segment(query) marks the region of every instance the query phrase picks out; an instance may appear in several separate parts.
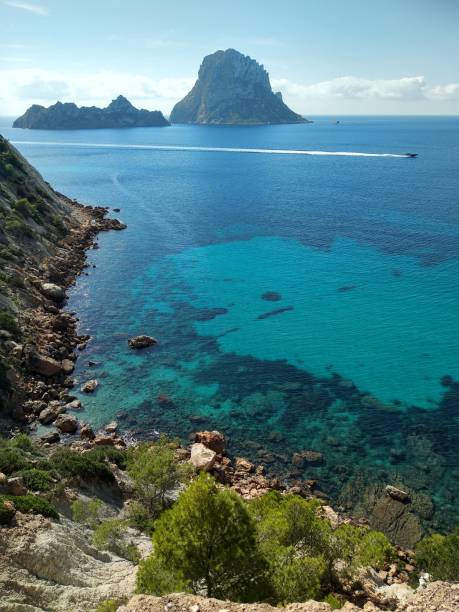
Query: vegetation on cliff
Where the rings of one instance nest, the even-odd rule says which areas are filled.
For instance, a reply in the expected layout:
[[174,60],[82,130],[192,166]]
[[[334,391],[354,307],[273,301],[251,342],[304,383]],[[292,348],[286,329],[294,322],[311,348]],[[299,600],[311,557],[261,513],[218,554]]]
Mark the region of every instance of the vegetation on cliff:
[[[89,544],[101,551],[108,551],[135,564],[140,562],[137,578],[138,592],[160,595],[181,591],[243,602],[268,601],[278,606],[313,599],[325,601],[334,607],[341,606],[360,585],[362,568],[371,567],[375,573],[403,563],[397,551],[382,533],[351,523],[333,525],[323,512],[322,501],[273,491],[247,501],[233,491],[219,484],[207,472],[194,477],[175,442],[167,439],[121,448],[110,446],[63,447],[36,444],[23,434],[0,442],[0,522],[8,528],[15,525],[15,512],[34,515],[38,514],[60,521],[69,508],[75,525],[80,525]],[[426,570],[436,579],[459,580],[459,536],[454,533],[448,536],[434,535],[425,537],[417,547],[415,576]],[[153,551],[147,557],[138,550],[139,526],[147,533],[152,533]],[[116,500],[121,487],[126,487],[122,496],[126,501],[124,508]],[[354,585],[349,592],[347,585]]]

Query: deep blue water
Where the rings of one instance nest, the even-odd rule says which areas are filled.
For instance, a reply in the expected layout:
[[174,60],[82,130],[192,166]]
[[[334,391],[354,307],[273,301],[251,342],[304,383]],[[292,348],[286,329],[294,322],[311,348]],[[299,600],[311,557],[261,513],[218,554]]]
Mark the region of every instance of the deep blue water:
[[[459,118],[345,118],[339,126],[322,117],[311,125],[239,127],[174,126],[169,128],[59,132],[0,129],[5,136],[22,143],[17,146],[55,188],[83,202],[122,208],[118,216],[128,224],[128,230],[99,236],[100,249],[90,252],[88,275],[81,277],[71,295],[69,308],[79,312],[82,330],[93,338],[77,365],[78,381],[97,377],[101,385],[94,397],[85,397],[84,418],[98,426],[115,417],[127,428],[147,435],[162,430],[185,438],[199,427],[222,429],[229,437],[231,451],[262,459],[276,473],[318,478],[321,488],[338,500],[343,483],[352,488],[359,478],[397,483],[432,497],[435,506],[430,524],[444,526],[459,520],[459,389],[446,376],[459,381]],[[131,145],[249,148],[381,153],[418,152],[419,158],[285,155],[262,153],[141,149]],[[289,463],[293,452],[307,449],[323,452],[324,464],[299,472]],[[136,353],[127,348],[126,338],[136,333],[151,333],[160,341],[157,347]],[[89,147],[84,144],[120,145],[116,147]],[[89,369],[88,359],[99,364]]]

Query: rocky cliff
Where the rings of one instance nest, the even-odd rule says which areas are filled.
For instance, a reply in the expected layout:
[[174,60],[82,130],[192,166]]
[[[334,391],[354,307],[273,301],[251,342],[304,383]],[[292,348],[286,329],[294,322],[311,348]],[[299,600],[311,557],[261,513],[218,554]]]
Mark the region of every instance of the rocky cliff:
[[17,128],[40,129],[86,129],[144,127],[158,127],[170,125],[160,111],[150,111],[136,108],[124,97],[120,95],[105,108],[89,107],[79,107],[73,103],[63,103],[59,102],[47,108],[40,105],[33,105],[20,117],[14,121],[13,127]]
[[170,117],[171,123],[222,124],[265,124],[304,123],[308,121],[287,107],[281,96],[272,91],[268,74],[262,65],[233,49],[218,51],[205,57],[199,70],[198,79],[190,92],[174,106]]
[[52,395],[68,392],[70,382],[65,379],[73,369],[74,351],[78,343],[75,331],[75,321],[71,315],[62,313],[61,308],[65,298],[65,290],[84,266],[86,248],[90,247],[97,232],[104,229],[121,229],[125,226],[114,220],[104,219],[107,209],[99,207],[84,207],[54,191],[9,142],[0,136],[0,428],[9,425],[1,420],[11,415],[18,419],[30,421],[33,417],[32,408],[27,402],[34,393],[40,398],[52,388]]

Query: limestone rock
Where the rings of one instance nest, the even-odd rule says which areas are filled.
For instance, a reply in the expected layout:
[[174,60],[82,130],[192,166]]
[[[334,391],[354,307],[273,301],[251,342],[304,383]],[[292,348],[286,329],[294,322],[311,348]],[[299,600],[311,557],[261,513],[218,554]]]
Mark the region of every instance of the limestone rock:
[[62,366],[57,360],[39,353],[33,348],[29,348],[27,351],[27,365],[30,370],[46,377],[51,377],[62,373]]
[[56,406],[50,404],[39,413],[38,419],[42,424],[46,425],[56,420],[57,417],[62,413],[63,409],[62,407]]
[[61,432],[65,433],[72,434],[76,432],[78,428],[78,421],[74,416],[66,414],[62,414],[55,420],[55,425]]
[[42,283],[41,287],[40,287],[43,294],[54,301],[59,302],[63,301],[65,298],[65,292],[63,288],[55,284],[51,283]]
[[[117,612],[187,612],[199,610],[201,612],[277,612],[280,609],[265,603],[257,603],[249,604],[218,600],[213,598],[205,598],[200,596],[182,593],[173,593],[166,596],[160,597],[148,595],[135,595],[126,605],[119,608]],[[282,609],[286,612],[331,612],[331,607],[327,603],[310,600],[305,602],[290,604]],[[342,610],[348,612],[358,611],[357,607],[350,604]]]
[[85,382],[81,388],[82,391],[86,393],[91,393],[95,391],[98,386],[98,382],[96,379],[92,379],[86,382]]
[[63,372],[67,375],[72,373],[75,367],[75,366],[74,362],[69,359],[66,359],[62,360],[61,365]]
[[153,345],[157,343],[156,339],[154,337],[146,335],[140,335],[132,337],[128,340],[128,344],[130,348],[135,349],[139,349],[148,347]]
[[80,430],[80,438],[86,439],[88,440],[92,440],[95,438],[95,434],[93,430],[89,424],[85,423],[81,425]]
[[108,423],[104,428],[106,432],[110,434],[115,433],[118,428],[118,423],[115,421],[111,421],[113,422]]
[[307,122],[304,118],[288,108],[280,97],[273,93],[268,74],[264,68],[254,60],[233,49],[218,51],[204,58],[199,70],[198,79],[190,92],[174,106],[170,117],[171,123],[224,124],[256,124],[301,123]]
[[24,483],[22,477],[13,477],[8,479],[6,487],[9,494],[16,496],[26,495],[27,491],[27,488]]
[[205,446],[213,451],[218,454],[223,454],[225,449],[225,440],[224,435],[217,431],[202,431],[195,434],[195,442],[201,443]]
[[393,486],[389,485],[387,485],[385,489],[386,493],[391,497],[394,499],[403,503],[410,503],[411,499],[410,495],[406,492]]
[[45,434],[40,438],[43,443],[54,444],[52,443],[57,443],[60,441],[60,437],[59,433],[55,431],[51,431],[51,432]]
[[81,527],[63,518],[58,522],[52,522],[40,516],[23,515],[16,513],[16,525],[0,530],[0,610],[30,610],[36,612],[85,612],[95,609],[102,601],[132,596],[135,585],[136,568],[132,563],[106,552],[101,552],[90,545]]
[[191,448],[191,454],[190,461],[193,466],[199,471],[210,471],[214,465],[216,460],[216,452],[208,448],[201,443],[194,443]]

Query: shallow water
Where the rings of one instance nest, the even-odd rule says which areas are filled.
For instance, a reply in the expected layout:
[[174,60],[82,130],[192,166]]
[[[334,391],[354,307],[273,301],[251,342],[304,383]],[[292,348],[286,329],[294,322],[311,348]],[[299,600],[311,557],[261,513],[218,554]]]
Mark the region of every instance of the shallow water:
[[[230,438],[230,450],[264,460],[273,472],[292,475],[291,453],[306,448],[324,453],[323,464],[306,468],[302,476],[318,478],[321,487],[336,500],[344,483],[351,483],[362,472],[371,480],[396,481],[433,497],[435,513],[428,519],[433,526],[449,526],[459,519],[458,500],[459,455],[459,391],[446,376],[459,380],[459,119],[447,118],[342,118],[339,126],[319,117],[313,125],[226,128],[188,126],[154,129],[53,132],[1,129],[18,147],[57,189],[82,201],[122,208],[118,216],[128,223],[127,231],[99,236],[100,249],[90,252],[91,267],[72,292],[68,308],[79,311],[82,332],[94,337],[76,368],[79,381],[97,376],[101,384],[96,396],[86,397],[84,418],[98,426],[122,412],[120,424],[146,435],[163,430],[185,438],[199,427],[223,429]],[[157,347],[140,352],[129,351],[126,339],[136,333],[150,333],[160,340]],[[275,154],[276,149],[348,153],[339,156]],[[419,158],[356,156],[352,153],[399,154],[417,151]],[[249,156],[238,149],[270,150]],[[99,365],[88,368],[88,359]]]

